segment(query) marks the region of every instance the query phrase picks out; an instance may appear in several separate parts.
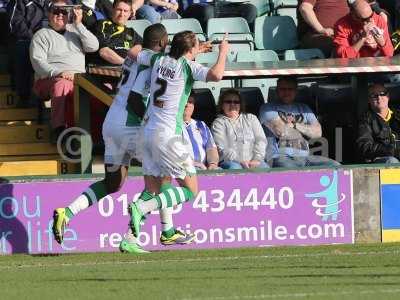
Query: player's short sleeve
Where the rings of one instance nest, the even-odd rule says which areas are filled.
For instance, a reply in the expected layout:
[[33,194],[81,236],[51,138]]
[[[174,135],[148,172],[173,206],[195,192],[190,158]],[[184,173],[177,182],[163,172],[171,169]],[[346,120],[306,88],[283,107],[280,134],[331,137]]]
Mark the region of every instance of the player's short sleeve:
[[302,104],[302,109],[304,116],[305,121],[303,122],[306,124],[312,124],[318,122],[318,121],[315,115],[309,106]]
[[140,51],[137,58],[137,62],[139,65],[152,66],[153,66],[155,62],[158,58],[162,56],[162,54],[156,53],[155,53],[152,51],[147,50],[143,50],[141,51]]
[[202,65],[194,61],[189,61],[189,65],[191,70],[193,79],[199,81],[203,81],[205,82],[206,80],[209,69],[209,68]]
[[149,93],[151,77],[151,68],[147,67],[140,66],[138,72],[136,79],[131,89],[131,91],[135,92],[145,97],[147,97]]

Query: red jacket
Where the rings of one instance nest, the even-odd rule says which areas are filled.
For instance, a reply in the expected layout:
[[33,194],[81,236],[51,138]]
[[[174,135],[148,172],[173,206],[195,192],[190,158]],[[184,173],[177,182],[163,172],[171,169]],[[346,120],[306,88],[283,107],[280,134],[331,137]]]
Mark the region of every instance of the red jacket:
[[378,46],[374,49],[368,46],[363,46],[358,52],[351,46],[360,39],[360,35],[363,29],[363,25],[353,19],[351,15],[349,14],[338,20],[335,26],[335,32],[333,41],[335,50],[335,56],[341,58],[355,58],[366,57],[387,56],[392,57],[394,51],[389,34],[387,24],[382,17],[374,13],[372,17],[376,26],[383,30],[386,43],[383,47]]

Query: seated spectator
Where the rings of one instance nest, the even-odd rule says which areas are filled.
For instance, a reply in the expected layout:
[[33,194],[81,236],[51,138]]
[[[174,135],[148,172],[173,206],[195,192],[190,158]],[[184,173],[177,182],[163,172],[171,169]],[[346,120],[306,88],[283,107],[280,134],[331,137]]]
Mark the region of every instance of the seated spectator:
[[184,18],[193,18],[197,19],[200,23],[205,33],[207,30],[207,25],[208,19],[213,18],[239,17],[243,17],[248,23],[252,32],[254,29],[254,22],[257,16],[257,8],[250,3],[237,3],[226,1],[217,1],[217,7],[215,7],[215,3],[211,4],[212,0],[182,0],[183,5],[181,8],[182,11],[181,14]]
[[320,138],[322,134],[321,126],[311,109],[305,104],[295,102],[297,91],[297,79],[294,77],[280,77],[277,82],[277,89],[278,103],[264,103],[260,109],[260,121],[264,125],[268,142],[266,160],[268,161],[272,160],[272,167],[283,167],[290,168],[310,166],[335,166],[340,164],[335,161],[325,157],[321,156],[310,155],[308,139],[313,138]]
[[364,162],[385,163],[399,163],[400,155],[400,110],[391,110],[388,105],[389,101],[389,94],[383,84],[372,84],[368,90],[368,95],[369,109],[362,117],[359,122],[358,133],[358,137],[356,143],[358,149]]
[[369,4],[364,0],[356,0],[350,7],[350,13],[338,21],[335,26],[334,44],[335,48],[335,53],[336,57],[345,58],[374,57],[379,56],[393,56],[393,49],[388,30],[387,22],[380,16],[373,12]]
[[17,103],[18,107],[29,107],[33,98],[32,90],[33,84],[33,71],[31,63],[29,59],[29,47],[33,34],[43,27],[47,27],[47,2],[43,1],[17,0],[11,0],[8,5],[9,25],[7,26],[10,30],[12,44],[14,48],[11,52],[10,57],[12,60],[11,66],[12,72],[12,76],[14,81],[16,93],[19,99]]
[[349,13],[349,8],[346,0],[300,0],[298,6],[298,35],[300,43],[300,48],[319,48],[324,53],[325,57],[330,57],[333,49],[333,44],[334,26],[337,21]]
[[[68,25],[68,11],[61,6],[68,4],[63,0],[54,0],[51,4],[48,12],[49,28],[43,28],[36,32],[32,39],[30,47],[30,57],[35,73],[36,82],[34,84],[34,91],[43,99],[51,99],[51,123],[55,137],[67,126],[72,126],[73,83],[74,73],[85,73],[85,53],[97,51],[99,44],[97,39],[82,23],[82,10],[78,8],[73,9],[73,23]],[[66,118],[66,109],[69,113]]]
[[148,2],[140,7],[137,11],[137,17],[140,18],[146,19],[153,24],[161,22],[162,19],[177,19],[181,17],[177,12],[179,5],[176,0],[148,0]]
[[133,46],[142,42],[141,37],[131,28],[126,27],[127,22],[131,16],[132,12],[132,0],[115,0],[113,4],[112,20],[107,19],[99,21],[96,27],[95,34],[99,42],[99,51],[94,54],[88,56],[88,62],[97,64],[110,65],[122,65],[129,49],[133,47]]
[[192,92],[185,107],[183,118],[186,126],[184,132],[185,139],[188,141],[188,145],[190,149],[189,153],[191,153],[194,160],[194,164],[197,169],[209,170],[218,168],[219,159],[218,152],[217,148],[212,135],[209,128],[204,122],[200,120],[196,120],[192,119],[192,115],[194,110],[195,100],[194,93]]
[[238,169],[261,168],[267,168],[268,166],[264,161],[266,145],[267,141],[261,125],[257,117],[252,114],[245,113],[245,108],[243,100],[240,95],[239,91],[235,89],[229,89],[221,93],[218,104],[218,112],[220,113],[214,121],[212,125],[212,130],[219,153],[220,157],[220,166],[224,169]]

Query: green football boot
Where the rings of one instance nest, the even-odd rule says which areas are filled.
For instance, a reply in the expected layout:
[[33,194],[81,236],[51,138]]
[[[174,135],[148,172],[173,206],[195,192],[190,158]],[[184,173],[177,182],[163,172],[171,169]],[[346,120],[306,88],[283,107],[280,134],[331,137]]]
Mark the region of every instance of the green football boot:
[[150,253],[150,251],[147,251],[140,247],[137,243],[127,241],[126,239],[122,240],[119,246],[119,248],[120,252],[124,253],[139,254],[146,253]]
[[136,202],[132,202],[128,207],[129,214],[131,219],[129,224],[131,228],[132,232],[136,237],[139,235],[140,231],[141,224],[144,219],[144,217],[139,210],[136,204]]
[[65,208],[58,208],[54,210],[53,217],[53,223],[52,230],[54,238],[59,244],[62,244],[63,240],[64,232],[69,221],[69,219],[66,214]]

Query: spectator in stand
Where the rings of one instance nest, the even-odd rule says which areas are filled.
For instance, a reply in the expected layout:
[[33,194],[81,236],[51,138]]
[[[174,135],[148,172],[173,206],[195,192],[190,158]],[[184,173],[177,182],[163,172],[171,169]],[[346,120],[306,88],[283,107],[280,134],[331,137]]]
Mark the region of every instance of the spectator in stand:
[[218,152],[217,148],[210,130],[204,122],[200,120],[196,120],[192,119],[192,115],[194,111],[195,101],[195,97],[193,91],[188,99],[184,112],[183,117],[185,124],[185,130],[183,131],[185,138],[188,142],[189,152],[192,156],[194,161],[194,164],[197,169],[209,170],[218,168],[219,159]]
[[110,65],[122,65],[123,62],[127,54],[128,50],[137,44],[141,44],[142,40],[140,36],[131,28],[126,27],[127,22],[131,16],[132,12],[132,0],[115,0],[113,3],[113,11],[111,20],[102,20],[98,22],[95,32],[96,37],[99,41],[99,51],[94,54],[88,56],[88,60],[90,63]]
[[[53,138],[57,138],[65,127],[73,125],[73,109],[71,109],[73,104],[73,81],[75,73],[85,73],[85,53],[97,51],[99,44],[97,39],[82,23],[82,9],[78,8],[74,8],[71,12],[73,15],[73,23],[68,24],[68,10],[63,7],[68,3],[64,0],[54,0],[50,5],[48,14],[49,28],[43,28],[36,32],[32,39],[30,47],[30,57],[35,73],[36,81],[34,85],[35,92],[43,99],[51,99],[51,123],[53,130]],[[66,117],[66,109],[68,112]]]
[[369,109],[362,117],[359,122],[358,133],[358,137],[356,143],[364,162],[383,163],[399,163],[400,155],[400,111],[396,109],[391,110],[389,107],[389,95],[387,90],[383,84],[377,83],[371,85],[368,90],[368,95]]
[[96,25],[97,21],[105,19],[112,19],[113,4],[108,0],[82,0],[77,2],[82,4],[83,16],[82,22],[85,26],[88,29],[92,32],[95,32]]
[[349,13],[349,8],[346,0],[300,0],[298,7],[298,35],[300,42],[300,48],[319,48],[324,53],[325,57],[330,57],[333,49],[334,26],[337,21]]
[[46,15],[48,3],[46,0],[37,0],[33,1],[27,0],[11,0],[8,6],[8,12],[10,21],[9,26],[13,47],[11,58],[12,72],[12,76],[14,81],[16,93],[19,99],[18,104],[19,107],[29,107],[32,103],[33,71],[31,63],[29,59],[29,47],[33,34],[43,27],[47,26],[47,19]]
[[290,168],[310,166],[335,166],[340,165],[338,162],[322,156],[310,155],[308,139],[313,138],[320,138],[322,134],[321,126],[311,109],[305,104],[295,102],[297,91],[297,77],[288,76],[279,78],[277,82],[277,89],[278,103],[264,103],[260,109],[260,120],[266,131],[268,143],[266,158],[268,162],[272,160],[272,167],[283,167]]
[[251,29],[254,30],[254,22],[257,16],[257,8],[250,3],[243,2],[237,3],[226,1],[216,1],[211,4],[212,0],[182,0],[183,6],[181,7],[182,11],[180,14],[185,18],[193,18],[197,19],[200,23],[202,27],[205,32],[207,31],[207,25],[208,19],[213,18],[238,17],[243,17],[248,23]]
[[350,13],[338,21],[335,26],[334,44],[335,48],[335,55],[340,58],[354,58],[365,57],[388,56],[392,56],[394,51],[388,30],[387,22],[380,16],[373,12],[369,4],[364,0],[356,0],[350,7]]
[[177,12],[179,5],[176,0],[149,0],[137,10],[137,16],[140,18],[146,19],[153,24],[160,23],[162,19],[177,19],[181,17]]
[[228,89],[221,93],[218,104],[218,110],[220,113],[214,121],[212,125],[212,130],[219,153],[220,157],[220,166],[224,169],[239,169],[262,168],[268,168],[267,164],[264,160],[267,140],[261,125],[257,117],[249,113],[245,113],[245,106],[242,98],[238,90],[234,89]]

